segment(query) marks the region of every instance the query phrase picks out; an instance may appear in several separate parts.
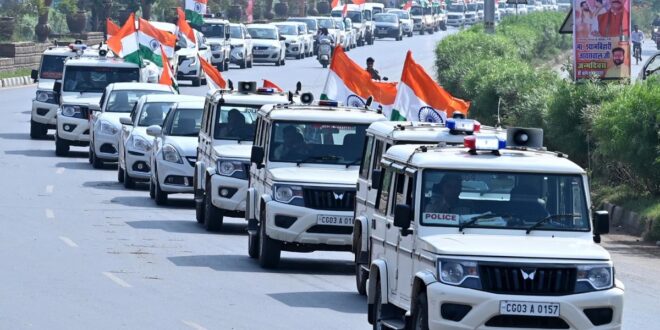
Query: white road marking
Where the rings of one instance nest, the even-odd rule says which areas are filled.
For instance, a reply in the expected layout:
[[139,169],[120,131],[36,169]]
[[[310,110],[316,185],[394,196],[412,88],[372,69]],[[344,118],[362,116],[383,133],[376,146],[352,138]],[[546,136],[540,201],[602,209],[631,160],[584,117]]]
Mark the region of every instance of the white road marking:
[[185,320],[181,320],[181,322],[190,327],[193,329],[200,330],[207,330],[207,329],[200,325],[194,322]]
[[47,218],[52,219],[55,217],[54,213],[52,209],[47,209],[45,210],[46,216]]
[[113,274],[108,272],[102,272],[102,274],[120,286],[127,288],[129,288],[132,286],[126,282]]
[[56,174],[63,174],[63,173],[65,170],[66,169],[62,167],[58,167],[56,171]]
[[48,194],[52,194],[54,190],[54,186],[52,185],[47,185],[46,188],[46,193]]
[[73,241],[69,238],[63,236],[59,236],[59,239],[63,241],[64,243],[70,247],[74,248],[78,248],[79,246]]

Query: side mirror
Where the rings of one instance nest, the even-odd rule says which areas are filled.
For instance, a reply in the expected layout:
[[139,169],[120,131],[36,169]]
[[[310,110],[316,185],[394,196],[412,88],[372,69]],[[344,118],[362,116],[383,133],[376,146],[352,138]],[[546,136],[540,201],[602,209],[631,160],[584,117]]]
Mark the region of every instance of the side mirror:
[[201,45],[200,47],[199,45],[199,50],[206,50],[209,48],[205,45]]
[[599,210],[594,212],[594,235],[608,234],[610,226],[610,217],[608,211],[603,210]]
[[251,163],[255,163],[259,169],[263,167],[263,162],[265,154],[263,147],[257,146],[253,146],[251,151],[251,155],[250,159]]
[[382,170],[376,169],[375,168],[372,172],[371,182],[371,187],[374,189],[380,189],[381,185],[381,182]]
[[132,126],[132,124],[133,124],[131,119],[127,117],[120,117],[119,120],[120,124],[125,125]]
[[279,38],[280,41],[284,41],[287,39],[285,37],[281,36]]
[[31,79],[36,82],[38,79],[38,70],[34,69],[31,72]]
[[53,91],[58,94],[59,94],[62,88],[62,83],[59,81],[55,81],[53,87]]
[[411,224],[413,212],[411,207],[405,204],[398,204],[395,206],[394,219],[394,226],[401,228],[401,232],[402,236],[408,236],[411,232],[409,228]]
[[177,45],[176,44],[174,48],[175,52],[180,50],[181,48],[181,46]]
[[149,126],[146,130],[146,133],[151,136],[156,137],[160,136],[162,133],[162,129],[160,126],[156,125],[151,125],[153,126]]

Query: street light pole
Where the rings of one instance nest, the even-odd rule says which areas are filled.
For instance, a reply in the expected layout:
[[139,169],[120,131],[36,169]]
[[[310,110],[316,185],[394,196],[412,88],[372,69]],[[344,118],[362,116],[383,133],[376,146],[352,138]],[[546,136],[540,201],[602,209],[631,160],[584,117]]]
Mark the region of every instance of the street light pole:
[[485,0],[484,3],[484,20],[485,32],[489,34],[494,34],[495,32],[495,0]]

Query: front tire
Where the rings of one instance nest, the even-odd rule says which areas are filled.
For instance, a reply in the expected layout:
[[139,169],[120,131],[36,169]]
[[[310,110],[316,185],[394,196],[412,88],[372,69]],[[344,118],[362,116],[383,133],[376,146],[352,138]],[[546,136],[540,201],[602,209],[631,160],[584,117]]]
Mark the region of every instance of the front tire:
[[425,292],[420,292],[417,296],[417,306],[413,313],[411,324],[411,330],[429,330],[428,313],[428,303],[427,298]]
[[212,203],[212,189],[210,179],[206,182],[206,188],[204,198],[204,204],[205,208],[204,213],[204,228],[208,231],[218,231],[222,228],[223,222],[223,214],[222,209],[215,207]]
[[261,211],[260,219],[259,252],[259,263],[262,268],[275,268],[279,263],[281,255],[281,246],[280,242],[272,239],[267,236],[266,231],[266,221],[265,204]]
[[154,199],[156,203],[156,204],[161,206],[163,205],[167,205],[168,201],[168,193],[163,191],[160,185],[157,177],[155,177],[155,185],[154,183],[155,189]]
[[155,195],[156,188],[154,183],[153,180],[150,179],[149,184],[149,194],[151,199],[155,199],[156,193]]
[[68,155],[70,148],[69,144],[65,141],[60,138],[57,137],[57,133],[56,132],[55,143],[55,152],[56,156],[58,156],[63,157]]
[[43,139],[46,137],[48,128],[47,125],[36,122],[33,120],[31,120],[30,133],[31,140],[32,139]]
[[93,168],[98,169],[104,168],[103,167],[104,163],[102,159],[98,158],[95,153],[93,147],[90,147],[89,153],[90,155],[91,165],[92,163]]
[[371,310],[371,314],[373,318],[373,322],[372,324],[374,330],[380,330],[383,328],[380,322],[382,318],[383,311],[382,296],[379,280],[380,280],[378,275],[375,282],[374,303],[370,306]]
[[125,170],[123,172],[123,179],[124,187],[127,189],[134,189],[135,187],[135,179],[131,178],[128,174],[128,172],[129,171]]
[[119,183],[123,183],[124,181],[124,169],[120,166],[118,166],[117,180]]
[[360,295],[366,295],[366,289],[367,281],[369,274],[366,270],[365,271],[359,262],[358,263],[358,258],[361,251],[361,237],[357,237],[357,241],[354,260],[356,269],[355,268],[356,274],[356,286],[357,290]]

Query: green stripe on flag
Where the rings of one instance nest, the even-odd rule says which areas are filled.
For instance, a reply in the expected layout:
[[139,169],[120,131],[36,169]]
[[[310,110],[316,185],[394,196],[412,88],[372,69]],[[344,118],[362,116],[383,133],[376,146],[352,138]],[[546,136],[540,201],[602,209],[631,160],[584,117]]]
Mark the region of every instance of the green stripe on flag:
[[188,9],[185,10],[185,14],[186,20],[187,20],[193,25],[199,26],[203,25],[204,21],[202,15],[192,10]]
[[139,51],[135,51],[135,52],[128,54],[123,57],[124,61],[127,62],[138,64],[141,68],[142,66],[142,59],[141,55]]
[[393,108],[390,118],[391,121],[406,121],[406,117],[403,116],[398,110],[394,109]]
[[139,47],[139,52],[142,57],[142,59],[148,60],[152,62],[156,65],[162,68],[163,67],[162,58],[161,56],[156,53],[148,46],[140,44]]

